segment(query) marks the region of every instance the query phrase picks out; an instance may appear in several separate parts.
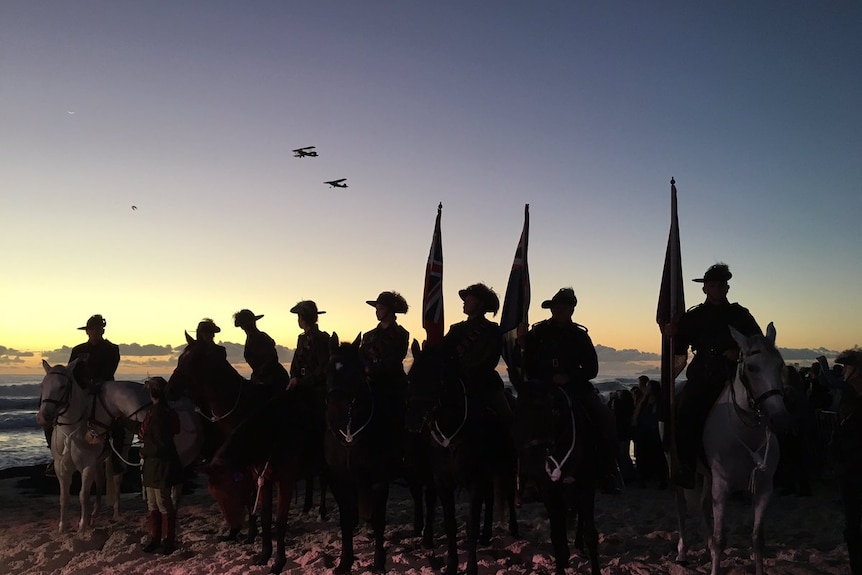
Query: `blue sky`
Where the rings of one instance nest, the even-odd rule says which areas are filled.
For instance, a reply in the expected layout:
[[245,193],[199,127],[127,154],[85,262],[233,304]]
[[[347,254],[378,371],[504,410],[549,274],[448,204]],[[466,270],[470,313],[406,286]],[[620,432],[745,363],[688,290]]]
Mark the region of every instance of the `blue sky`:
[[[320,326],[352,337],[375,326],[373,311],[365,302],[384,290],[400,290],[412,306],[402,322],[420,341],[423,274],[438,202],[443,202],[444,294],[447,324],[463,320],[457,290],[481,280],[503,293],[523,221],[523,204],[530,203],[531,321],[547,316],[538,305],[563,286],[573,286],[580,300],[574,319],[588,326],[595,342],[618,349],[659,350],[655,308],[669,223],[670,177],[677,181],[684,274],[692,279],[719,260],[733,270],[730,297],[748,307],[763,326],[774,321],[782,347],[842,349],[860,343],[860,214],[862,205],[862,5],[852,2],[593,3],[581,2],[53,2],[0,0],[0,168],[4,175],[0,235],[3,248],[0,347],[40,352],[79,342],[77,328],[94,312],[108,317],[108,337],[118,343],[182,345],[182,332],[207,315],[222,326],[225,341],[243,341],[230,316],[241,307],[266,315],[259,325],[283,345],[294,346],[299,330],[289,308],[300,299],[315,299],[326,312]],[[290,149],[317,145],[320,157],[294,159]],[[687,305],[702,301],[699,283],[686,282]],[[344,176],[350,188],[331,190],[322,182]]]

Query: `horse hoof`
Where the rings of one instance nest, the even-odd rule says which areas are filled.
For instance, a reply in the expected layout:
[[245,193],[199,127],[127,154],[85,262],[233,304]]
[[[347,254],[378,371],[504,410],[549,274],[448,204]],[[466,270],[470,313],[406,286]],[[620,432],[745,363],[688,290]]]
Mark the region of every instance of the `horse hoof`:
[[423,548],[428,549],[433,549],[434,547],[434,542],[433,537],[429,537],[427,536],[422,538],[422,542],[421,544]]
[[254,564],[260,566],[266,565],[269,561],[271,554],[265,553],[261,553],[256,556],[253,561]]
[[284,568],[286,562],[286,558],[278,558],[273,564],[270,573],[276,575],[280,574]]
[[352,568],[352,563],[341,562],[333,569],[333,573],[337,575],[346,575],[350,573]]

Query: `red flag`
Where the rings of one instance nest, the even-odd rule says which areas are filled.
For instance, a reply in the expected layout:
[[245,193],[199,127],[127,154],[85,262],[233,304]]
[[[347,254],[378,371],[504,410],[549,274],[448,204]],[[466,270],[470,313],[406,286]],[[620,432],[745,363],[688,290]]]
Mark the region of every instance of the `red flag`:
[[[683,286],[679,229],[677,209],[677,192],[674,179],[671,178],[671,222],[658,301],[656,320],[660,330],[664,330],[665,325],[677,320],[685,310],[684,290]],[[662,403],[660,413],[660,420],[669,421],[668,416],[671,412],[675,391],[675,379],[673,337],[662,334],[661,371]]]
[[520,323],[528,323],[528,311],[530,303],[530,284],[528,264],[529,212],[529,204],[526,204],[523,229],[515,254],[505,294],[500,323],[500,329],[503,335],[503,358],[509,370],[510,381],[517,386],[520,382],[520,362],[515,353],[516,330]]
[[436,345],[442,343],[444,332],[444,318],[442,285],[443,269],[443,262],[441,232],[441,223],[442,203],[439,203],[434,231],[426,269],[423,297],[423,327],[426,332],[426,345]]

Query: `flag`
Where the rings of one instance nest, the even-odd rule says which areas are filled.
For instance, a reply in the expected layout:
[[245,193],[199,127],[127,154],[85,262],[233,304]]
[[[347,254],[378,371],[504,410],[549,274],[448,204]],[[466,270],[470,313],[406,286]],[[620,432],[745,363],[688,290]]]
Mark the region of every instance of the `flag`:
[[673,338],[664,334],[664,326],[677,320],[685,310],[684,291],[683,287],[680,242],[677,208],[677,192],[674,179],[671,178],[671,222],[658,301],[656,320],[662,333],[661,364],[661,377],[662,399],[659,416],[662,421],[668,421],[674,403],[676,370],[674,364]]
[[444,317],[442,284],[443,268],[441,230],[441,223],[442,203],[439,203],[431,246],[427,263],[423,296],[423,327],[426,332],[426,345],[437,345],[442,343],[444,331]]
[[508,368],[510,380],[516,387],[523,381],[523,375],[520,359],[516,353],[517,326],[522,323],[528,323],[528,312],[530,301],[530,284],[528,264],[529,212],[529,204],[526,203],[523,230],[515,254],[505,294],[500,323],[500,327],[503,337],[503,358]]

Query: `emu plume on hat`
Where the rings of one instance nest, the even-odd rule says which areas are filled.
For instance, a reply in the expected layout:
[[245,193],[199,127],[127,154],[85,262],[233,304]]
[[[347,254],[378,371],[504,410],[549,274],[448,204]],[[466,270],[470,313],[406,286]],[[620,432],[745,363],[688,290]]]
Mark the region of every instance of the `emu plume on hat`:
[[103,328],[106,326],[106,322],[104,318],[99,314],[95,314],[88,319],[85,326],[80,327],[76,329],[83,330],[94,328]]
[[313,300],[303,300],[294,305],[289,311],[302,316],[326,314],[326,311],[318,310],[317,305]]
[[221,332],[221,330],[215,323],[212,319],[205,318],[199,322],[197,328],[197,332],[205,332],[213,334]]
[[561,288],[551,299],[543,301],[541,305],[542,309],[549,309],[554,304],[560,303],[575,306],[577,305],[577,298],[572,287],[567,287],[565,288]]
[[372,306],[383,305],[387,307],[395,313],[406,313],[408,310],[408,305],[404,297],[397,292],[390,291],[386,291],[379,294],[376,300],[366,300],[366,303]]
[[265,316],[261,315],[256,315],[252,313],[249,309],[242,309],[234,314],[235,327],[242,327],[254,324],[258,320]]
[[491,313],[496,314],[500,306],[499,298],[493,289],[482,283],[477,283],[469,286],[463,289],[458,292],[461,299],[464,300],[467,295],[472,295],[484,303],[483,310]]
[[848,365],[856,367],[862,367],[862,351],[858,348],[853,348],[841,352],[835,360],[835,363],[844,365]]

